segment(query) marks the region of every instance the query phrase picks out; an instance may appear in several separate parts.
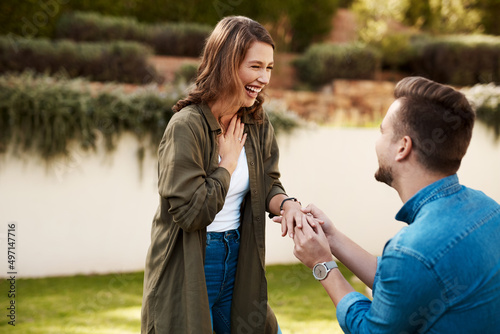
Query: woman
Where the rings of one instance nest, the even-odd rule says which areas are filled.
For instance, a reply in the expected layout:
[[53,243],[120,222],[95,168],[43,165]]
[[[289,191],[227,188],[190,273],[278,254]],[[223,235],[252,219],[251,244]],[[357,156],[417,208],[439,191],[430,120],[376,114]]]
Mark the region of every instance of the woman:
[[278,149],[273,129],[262,109],[262,90],[269,82],[273,63],[274,43],[270,35],[259,23],[244,17],[228,17],[221,20],[207,40],[194,87],[186,99],[178,101],[159,147],[159,183],[160,204],[154,219],[152,229],[152,241],[146,260],[142,317],[142,333],[217,333],[278,333],[279,329],[275,316],[267,303],[267,285],[265,275],[265,210],[276,215],[283,213],[282,232],[292,234],[294,222],[299,226],[305,218],[296,199],[287,197],[279,180]]

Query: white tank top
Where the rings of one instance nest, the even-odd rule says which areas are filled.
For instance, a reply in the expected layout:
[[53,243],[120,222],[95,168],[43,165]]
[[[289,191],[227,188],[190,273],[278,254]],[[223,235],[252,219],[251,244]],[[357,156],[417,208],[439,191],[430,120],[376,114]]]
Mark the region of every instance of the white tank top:
[[246,155],[244,146],[238,160],[237,166],[231,177],[229,188],[222,211],[218,212],[213,222],[207,226],[207,232],[222,232],[239,228],[240,224],[241,206],[243,200],[249,189],[249,173]]

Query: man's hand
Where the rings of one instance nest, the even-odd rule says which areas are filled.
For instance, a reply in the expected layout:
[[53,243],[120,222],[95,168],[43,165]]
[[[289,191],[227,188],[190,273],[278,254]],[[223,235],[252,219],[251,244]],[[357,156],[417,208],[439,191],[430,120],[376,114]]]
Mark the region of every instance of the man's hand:
[[[319,209],[311,204],[302,209],[304,213],[311,216],[321,222],[320,226],[327,240],[329,251],[332,254],[341,262],[345,265],[359,278],[369,287],[372,289],[377,267],[377,258],[365,250],[350,239],[337,229],[328,217]],[[321,233],[318,231],[318,236],[315,238],[320,238]],[[302,259],[298,258],[303,262]]]
[[336,230],[334,225],[327,215],[317,207],[313,204],[309,204],[306,208],[302,208],[302,212],[307,215],[311,215],[314,219],[320,223],[321,227],[329,242],[331,244],[334,235]]
[[[296,227],[295,230],[294,241],[295,245],[294,250],[294,255],[303,263],[310,268],[311,268],[318,263],[332,261],[333,257],[330,251],[330,247],[326,236],[321,227],[312,228],[309,223],[307,224],[303,224],[302,228]],[[309,221],[313,221],[315,219],[311,216],[307,216]]]

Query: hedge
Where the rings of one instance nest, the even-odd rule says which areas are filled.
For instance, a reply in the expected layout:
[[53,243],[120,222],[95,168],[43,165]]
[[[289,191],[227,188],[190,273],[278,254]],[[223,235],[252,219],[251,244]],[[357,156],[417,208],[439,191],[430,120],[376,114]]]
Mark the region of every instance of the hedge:
[[211,26],[192,23],[179,23],[143,24],[138,22],[135,18],[129,17],[120,17],[104,16],[97,13],[87,12],[76,12],[62,14],[56,27],[55,37],[69,39],[77,41],[103,41],[126,40],[135,41],[150,45],[156,54],[192,57],[198,57],[201,53],[206,38],[212,30]]
[[358,43],[350,44],[316,44],[308,48],[305,53],[294,62],[295,67],[299,78],[303,83],[307,83],[314,87],[318,87],[328,83],[335,79],[373,79],[380,68],[381,58],[380,53],[375,49],[364,44]]
[[63,71],[70,77],[85,77],[93,81],[115,81],[140,84],[154,81],[161,82],[162,78],[157,73],[153,66],[149,65],[147,60],[151,52],[146,46],[133,42],[118,41],[105,43],[76,43],[68,40],[52,41],[45,39],[32,39],[18,38],[14,39],[4,36],[0,36],[0,73],[11,72],[21,72],[26,69],[32,69],[37,72],[50,74]]
[[477,83],[500,82],[500,37],[496,36],[476,35],[456,35],[431,38],[418,39],[412,46],[415,51],[413,56],[409,63],[409,67],[412,74],[424,76],[433,80],[443,83],[462,86],[473,85]]
[[411,31],[405,31],[401,32],[390,32],[386,34],[379,40],[368,44],[380,51],[382,55],[382,68],[384,69],[393,70],[411,73],[410,64],[411,60],[415,58],[415,54],[419,51],[413,46],[429,36],[423,34]]
[[81,79],[68,79],[37,75],[32,72],[26,72],[20,75],[10,75],[0,76],[0,151],[5,151],[10,144],[16,152],[31,152],[48,160],[56,156],[68,154],[68,144],[75,139],[83,149],[95,148],[99,133],[103,136],[106,148],[112,151],[119,135],[125,131],[133,132],[142,141],[149,136],[149,144],[156,146],[172,114],[171,107],[178,97],[176,93],[160,93],[156,90],[144,88],[130,94],[119,90],[106,89],[93,95],[88,82]]
[[[71,79],[41,75],[30,71],[17,75],[11,74],[0,76],[0,152],[4,153],[10,148],[14,154],[30,153],[49,161],[56,157],[69,155],[69,144],[75,141],[83,150],[94,149],[99,145],[99,138],[103,138],[104,145],[108,152],[113,150],[120,135],[127,131],[133,133],[141,144],[138,153],[139,159],[147,148],[156,151],[166,126],[173,114],[172,107],[178,100],[184,87],[172,87],[167,90],[154,86],[145,86],[131,93],[123,91],[116,85],[108,84],[96,91],[85,79]],[[290,130],[298,125],[297,119],[275,106],[271,106],[269,112],[276,131]]]
[[195,64],[186,63],[181,65],[179,69],[175,72],[174,77],[174,83],[185,83],[187,84],[192,83],[195,81],[199,65]]
[[469,86],[477,83],[500,82],[500,37],[485,35],[456,35],[434,36],[413,32],[387,33],[381,41],[371,44],[382,53],[382,68],[396,70],[411,75],[420,75],[442,83],[461,86]]

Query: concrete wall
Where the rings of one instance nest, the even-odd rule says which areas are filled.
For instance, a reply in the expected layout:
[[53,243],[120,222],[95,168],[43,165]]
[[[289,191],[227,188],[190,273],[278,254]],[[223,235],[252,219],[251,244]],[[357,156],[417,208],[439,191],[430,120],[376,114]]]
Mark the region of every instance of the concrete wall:
[[[71,149],[71,157],[58,160],[48,166],[33,157],[15,157],[10,154],[0,157],[0,222],[1,276],[8,272],[6,247],[8,223],[16,223],[16,262],[18,277],[30,277],[134,271],[143,269],[149,242],[151,221],[157,207],[158,199],[156,184],[156,161],[153,155],[146,155],[141,176],[136,154],[138,144],[132,136],[125,135],[120,141],[116,151],[112,154],[85,152],[76,147]],[[290,195],[298,197],[304,205],[313,202],[325,211],[344,232],[375,254],[380,254],[385,243],[403,225],[393,219],[401,204],[396,192],[372,178],[377,165],[374,148],[379,129],[317,127],[299,130],[290,135],[280,136],[282,182]],[[459,174],[462,183],[482,190],[500,202],[500,145],[482,125],[478,124],[468,153]],[[267,260],[269,264],[295,262],[292,240],[280,237],[280,226],[269,221],[267,231]]]

